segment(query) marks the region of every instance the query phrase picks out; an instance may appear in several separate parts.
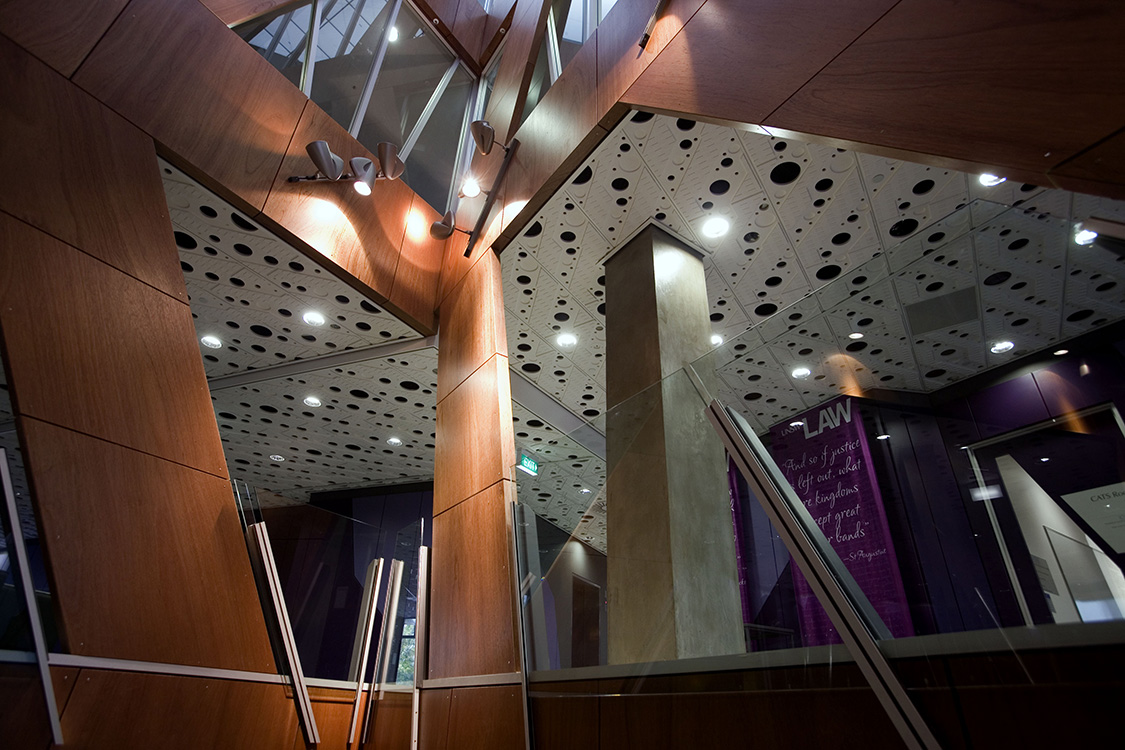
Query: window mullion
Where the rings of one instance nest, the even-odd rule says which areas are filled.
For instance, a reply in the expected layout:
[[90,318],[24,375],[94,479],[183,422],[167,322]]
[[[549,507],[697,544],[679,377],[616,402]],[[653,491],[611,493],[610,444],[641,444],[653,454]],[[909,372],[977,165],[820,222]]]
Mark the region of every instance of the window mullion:
[[399,158],[405,162],[429,119],[449,84],[460,63],[456,58],[446,71],[419,117],[413,129],[406,139],[399,151]]
[[389,43],[390,32],[394,28],[403,0],[396,0],[381,36],[378,48],[372,62],[371,70],[366,80],[348,132],[354,137],[358,138],[365,114],[369,105],[375,84],[384,60]]
[[[322,0],[314,0],[310,20],[310,26],[306,36],[305,55],[306,59],[302,71],[301,84],[300,88],[305,95],[311,98],[312,86],[316,57],[317,43],[322,14],[324,9]],[[329,6],[334,5],[334,0],[329,0]]]
[[561,58],[553,7],[548,10],[546,32],[548,71],[552,86],[561,74]]
[[352,35],[353,35],[359,19],[368,0],[359,0],[343,35],[336,54],[337,58],[343,57],[347,50],[347,46]]

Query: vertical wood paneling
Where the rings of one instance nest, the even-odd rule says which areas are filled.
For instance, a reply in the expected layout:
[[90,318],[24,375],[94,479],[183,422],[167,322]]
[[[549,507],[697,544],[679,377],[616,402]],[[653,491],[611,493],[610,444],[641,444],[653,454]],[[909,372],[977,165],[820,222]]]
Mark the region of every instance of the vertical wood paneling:
[[435,240],[429,235],[429,226],[441,216],[421,198],[413,195],[389,301],[400,314],[415,321],[415,325],[429,332],[436,330],[435,313],[441,264],[446,242]]
[[372,750],[411,750],[413,695],[409,693],[385,692],[374,705],[367,741],[363,747]]
[[483,255],[443,302],[441,337],[439,341],[441,363],[438,374],[438,397],[439,402],[495,354],[507,355],[500,261],[492,252]]
[[445,750],[448,746],[447,740],[452,689],[426,689],[421,692],[420,699],[420,727],[419,746],[420,750]]
[[229,484],[223,479],[35,420],[22,419],[21,429],[42,536],[47,539],[56,606],[68,650],[77,654],[266,672],[275,670],[264,621]]
[[[188,306],[6,215],[0,213],[0,244],[15,251],[0,254],[0,318],[17,412],[224,477],[226,467]],[[157,259],[159,250],[148,248]]]
[[133,0],[73,77],[76,83],[128,119],[168,149],[173,160],[225,197],[255,212],[261,210],[306,102],[305,96],[196,0]]
[[449,724],[449,747],[459,750],[521,750],[525,747],[523,717],[523,702],[520,687],[512,685],[487,687],[453,689],[450,703]]
[[[1067,4],[1005,0],[902,0],[766,119],[764,124],[1008,167],[1042,172],[1119,129],[1125,117],[1125,56],[1120,53],[1120,31],[1125,25],[1125,5],[1111,0]],[[782,38],[794,53],[801,52],[800,38],[817,39],[827,53],[838,28],[852,29],[869,21],[876,4],[835,3],[830,6],[808,1],[824,31]],[[696,91],[710,96],[704,111],[719,117],[722,110],[750,122],[764,122],[735,100],[696,76]],[[766,36],[735,37],[767,46]],[[808,58],[818,66],[827,60],[817,53]],[[783,7],[790,13],[801,10],[788,2]],[[747,21],[759,22],[758,14],[746,14]],[[665,65],[649,72],[671,73]],[[689,106],[702,102],[702,96],[688,100]],[[710,3],[700,12],[703,17],[715,3]],[[731,31],[751,32],[740,25]]]
[[66,77],[72,74],[125,6],[129,0],[102,0],[98,2],[73,2],[69,0],[38,0],[34,3],[16,2],[0,2],[0,33],[12,40]]
[[[0,193],[0,210],[5,211],[147,283],[185,301],[187,296],[172,239],[172,233],[151,138],[13,44],[0,36],[0,91],[4,92],[4,106],[0,107],[0,158],[13,178]],[[30,6],[3,5],[30,10]]]
[[453,34],[461,42],[473,63],[478,67],[484,47],[484,37],[488,16],[478,0],[459,0],[453,27]]
[[51,732],[42,685],[37,666],[33,664],[14,664],[0,663],[0,735],[6,747],[45,750],[51,745]]
[[[338,750],[348,747],[351,717],[354,701],[354,691],[318,688],[309,688],[309,695],[321,742],[319,748]],[[294,737],[293,750],[303,750],[307,747],[315,747],[306,744],[303,732],[299,730]],[[364,705],[367,694],[363,693],[360,698],[360,718],[364,716]]]
[[508,31],[503,56],[499,64],[493,93],[485,116],[495,127],[497,140],[504,143],[508,142],[515,131],[527,92],[535,61],[545,30],[546,17],[550,4],[544,0],[517,0],[513,13],[513,21]]
[[509,563],[509,533],[505,506],[515,499],[514,484],[504,480],[434,517],[431,583],[431,615],[428,669],[430,678],[481,675],[520,671],[514,623],[515,603],[512,598],[512,574]]
[[[435,457],[434,511],[436,515],[504,479],[511,479],[515,460],[511,412],[510,385],[507,356],[496,354],[469,376],[437,405],[437,431]],[[445,348],[442,341],[438,348]]]
[[277,685],[138,673],[112,672],[83,669],[62,718],[62,726],[66,748],[160,748],[164,750],[197,750],[201,748],[290,748],[299,729],[294,702],[283,686]]

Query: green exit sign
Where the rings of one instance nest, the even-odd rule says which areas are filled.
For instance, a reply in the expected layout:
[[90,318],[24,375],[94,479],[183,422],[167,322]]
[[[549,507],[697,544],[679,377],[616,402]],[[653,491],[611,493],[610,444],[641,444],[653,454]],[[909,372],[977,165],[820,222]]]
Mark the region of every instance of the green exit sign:
[[538,476],[538,463],[527,455],[521,453],[518,468],[530,475],[534,476]]

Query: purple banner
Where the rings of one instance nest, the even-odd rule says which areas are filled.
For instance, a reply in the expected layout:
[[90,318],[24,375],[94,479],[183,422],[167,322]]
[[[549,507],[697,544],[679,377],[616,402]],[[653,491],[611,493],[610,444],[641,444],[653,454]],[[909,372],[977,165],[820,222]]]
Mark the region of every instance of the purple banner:
[[[845,396],[793,418],[789,424],[771,429],[771,454],[817,524],[895,638],[914,635],[903,585],[877,480],[872,465],[868,441],[855,399]],[[840,638],[801,572],[795,568],[793,572],[803,644],[809,646],[840,642]]]

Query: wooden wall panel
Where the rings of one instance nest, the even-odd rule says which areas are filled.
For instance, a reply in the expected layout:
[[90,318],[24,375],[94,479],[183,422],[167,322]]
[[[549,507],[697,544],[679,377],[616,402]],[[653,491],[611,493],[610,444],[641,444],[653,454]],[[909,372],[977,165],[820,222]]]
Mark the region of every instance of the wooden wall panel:
[[72,78],[76,83],[145,131],[168,150],[168,157],[227,199],[255,213],[262,208],[306,102],[305,96],[196,0],[133,0]]
[[482,56],[482,63],[486,65],[490,60],[492,55],[506,37],[513,18],[513,14],[516,4],[516,0],[493,0],[490,5],[489,14],[485,22],[483,35],[484,45]]
[[375,292],[379,301],[386,300],[391,291],[413,196],[412,191],[401,181],[378,180],[370,196],[360,196],[348,182],[288,182],[289,176],[314,174],[316,170],[306,152],[306,144],[316,140],[325,140],[333,151],[347,162],[355,155],[375,159],[373,154],[362,147],[324,111],[311,102],[305,109],[274,180],[263,212],[292,240],[311,247]]
[[586,696],[577,695],[563,697],[531,698],[531,719],[535,732],[535,750],[587,750],[599,747],[599,698],[595,695]]
[[444,301],[442,307],[442,329],[439,344],[442,359],[438,374],[438,402],[442,400],[468,377],[496,354],[507,355],[500,260],[492,252],[483,255]]
[[1125,200],[1125,132],[1119,132],[1088,150],[1069,160],[1050,172],[1049,176],[1054,184],[1065,189],[1107,196],[1119,200]]
[[[479,74],[485,13],[483,9],[476,0],[414,0],[423,17],[429,20],[430,26],[440,33],[454,49],[458,55],[475,74]],[[469,7],[470,2],[475,8]]]
[[448,746],[447,740],[452,689],[424,689],[420,695],[420,722],[419,745],[420,750],[446,750]]
[[61,720],[66,747],[79,749],[126,748],[160,748],[164,750],[196,750],[200,748],[289,748],[300,731],[294,703],[282,685],[276,685],[139,673],[113,672],[83,669]]
[[51,732],[43,689],[37,665],[0,663],[0,735],[5,746],[10,748],[44,750],[51,746]]
[[497,140],[505,144],[510,140],[518,124],[539,48],[545,31],[545,19],[550,4],[542,0],[517,0],[513,13],[513,21],[507,33],[503,56],[500,62],[492,96],[484,117],[495,127]]
[[226,467],[188,306],[6,215],[0,213],[0,244],[16,251],[0,254],[0,319],[18,412],[226,478]]
[[[319,747],[329,750],[339,750],[349,747],[348,742],[350,731],[350,723],[354,700],[354,691],[309,687],[309,693],[313,711],[321,741]],[[314,746],[306,744],[303,732],[298,729],[292,746],[293,750],[303,750]],[[360,720],[362,718],[367,693],[363,693],[360,698]],[[359,731],[357,722],[357,737]]]
[[0,2],[0,32],[65,76],[70,76],[102,36],[129,0],[104,0],[97,2],[74,2],[70,0],[38,0],[34,3],[16,2]]
[[[1109,0],[1063,4],[1044,2],[941,0],[902,0],[766,119],[763,124],[1019,169],[1043,172],[1119,129],[1125,119],[1125,56],[1119,52],[1120,31],[1125,25],[1125,5]],[[747,122],[763,122],[756,108],[736,107],[731,98],[713,97],[705,112],[748,112]],[[825,24],[843,4],[815,5]]]
[[509,533],[505,506],[516,498],[513,483],[504,480],[434,517],[431,583],[431,615],[428,666],[430,678],[480,675],[514,672],[520,669],[516,642],[515,615],[509,559]]
[[619,0],[598,28],[599,46],[597,69],[597,109],[601,115],[611,110],[622,96],[707,0],[670,0],[661,16],[645,49],[640,50],[638,43],[656,4],[655,0]]
[[698,114],[705,117],[758,124],[899,0],[846,0],[828,4],[815,0],[754,0],[742,3],[708,2],[702,5],[664,50],[636,80],[623,97],[626,102],[650,108]]
[[479,69],[485,42],[484,37],[488,16],[478,0],[459,0],[453,28],[453,33],[464,46],[470,58]]
[[428,333],[436,331],[435,311],[438,305],[438,287],[444,248],[447,242],[435,240],[429,234],[430,225],[440,218],[439,214],[417,195],[413,195],[411,205],[389,301],[398,314],[414,321],[415,326],[423,329]]
[[[152,139],[9,41],[0,36],[0,91],[4,91],[4,106],[0,108],[0,157],[13,181],[0,195],[0,210],[5,211],[151,285],[185,301],[187,297],[175,250]],[[30,5],[10,4],[1,7],[16,8],[30,14]]]
[[453,689],[450,702],[448,737],[448,747],[458,750],[522,750],[526,747],[523,714],[524,709],[521,688],[517,685],[462,688]]
[[61,631],[70,653],[264,672],[275,672],[265,625],[229,484],[221,478],[25,417],[21,429],[42,536],[50,541],[49,558]]
[[200,0],[200,2],[219,18],[224,24],[231,26],[270,12],[276,8],[291,4],[295,0]]
[[413,695],[409,693],[385,692],[375,704],[368,735],[364,748],[368,750],[411,750],[412,732]]
[[[510,383],[507,356],[496,354],[469,376],[437,405],[437,431],[435,457],[434,514],[438,514],[504,479],[511,479],[515,460],[511,413]],[[443,360],[440,351],[445,345],[439,340],[439,363]]]

